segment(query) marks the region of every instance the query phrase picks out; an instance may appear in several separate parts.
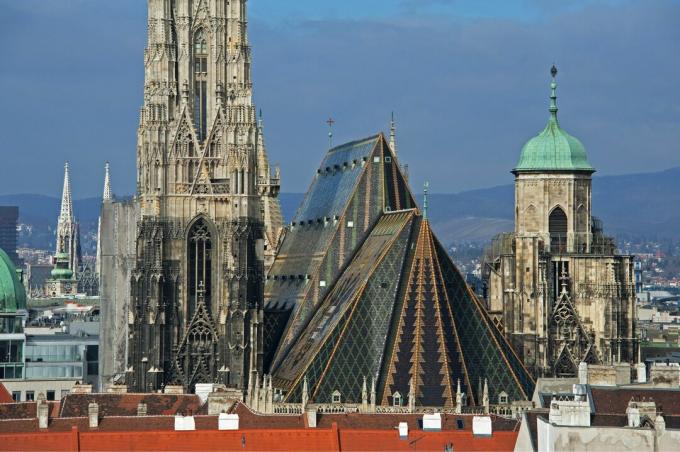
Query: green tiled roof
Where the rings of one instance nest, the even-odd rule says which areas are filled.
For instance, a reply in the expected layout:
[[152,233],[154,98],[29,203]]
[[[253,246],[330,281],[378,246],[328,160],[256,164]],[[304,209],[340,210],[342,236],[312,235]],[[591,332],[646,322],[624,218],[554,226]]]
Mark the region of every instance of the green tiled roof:
[[557,171],[582,171],[591,172],[595,171],[588,161],[586,151],[582,143],[576,138],[569,134],[560,127],[557,117],[556,90],[557,85],[554,81],[551,85],[552,90],[550,111],[551,115],[547,125],[541,133],[527,142],[523,148],[519,162],[513,172]]
[[26,296],[24,288],[17,274],[17,270],[8,255],[0,248],[0,313],[13,313],[21,309],[26,310]]

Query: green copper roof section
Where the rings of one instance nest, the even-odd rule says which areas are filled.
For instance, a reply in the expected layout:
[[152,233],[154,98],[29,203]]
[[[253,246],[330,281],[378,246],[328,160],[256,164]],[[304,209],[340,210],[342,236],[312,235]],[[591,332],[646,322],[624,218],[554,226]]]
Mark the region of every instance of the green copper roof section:
[[513,172],[560,171],[577,171],[594,172],[595,170],[588,161],[586,151],[582,143],[576,138],[569,134],[560,127],[557,116],[558,111],[556,90],[558,85],[555,80],[557,69],[553,66],[551,72],[553,76],[551,87],[550,118],[546,127],[540,134],[527,142],[522,150],[520,160]]
[[55,268],[51,271],[51,275],[53,279],[65,279],[70,280],[73,276],[73,271],[68,268],[69,264],[69,255],[65,253],[57,253],[55,256],[56,263]]
[[18,276],[17,271],[13,263],[7,254],[0,248],[0,313],[14,313],[18,310],[26,310],[26,296],[24,288]]

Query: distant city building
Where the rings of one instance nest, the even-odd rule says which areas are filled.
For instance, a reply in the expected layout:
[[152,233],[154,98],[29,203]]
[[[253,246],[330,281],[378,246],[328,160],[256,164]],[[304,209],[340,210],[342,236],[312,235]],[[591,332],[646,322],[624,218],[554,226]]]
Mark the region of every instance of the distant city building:
[[[579,363],[583,361],[593,364],[634,361],[637,341],[635,337],[635,281],[632,256],[618,255],[613,239],[604,235],[600,221],[592,216],[592,199],[591,176],[595,171],[588,161],[585,149],[580,141],[565,132],[558,123],[556,85],[553,78],[549,121],[545,129],[524,146],[519,163],[513,171],[515,178],[515,232],[498,236],[486,252],[484,272],[487,289],[487,305],[490,313],[535,376],[568,376],[576,374]],[[553,66],[553,77],[558,73]]]
[[56,250],[54,258],[54,267],[51,273],[51,278],[45,282],[45,295],[49,297],[55,297],[72,296],[78,294],[78,287],[77,274],[80,268],[81,258],[79,226],[74,217],[68,162],[64,169],[64,179],[60,213],[57,223]]
[[[522,421],[514,451],[555,452],[580,450],[607,451],[623,450],[640,451],[665,451],[676,450],[680,435],[680,365],[654,364],[649,367],[639,363],[632,368],[627,363],[610,366],[579,364],[578,378],[539,379],[533,400],[535,407],[520,414]],[[636,377],[634,382],[631,378],[631,370]]]
[[21,267],[22,263],[17,253],[18,232],[17,225],[18,227],[19,209],[15,206],[0,206],[0,249],[4,250],[13,262],[16,267]]

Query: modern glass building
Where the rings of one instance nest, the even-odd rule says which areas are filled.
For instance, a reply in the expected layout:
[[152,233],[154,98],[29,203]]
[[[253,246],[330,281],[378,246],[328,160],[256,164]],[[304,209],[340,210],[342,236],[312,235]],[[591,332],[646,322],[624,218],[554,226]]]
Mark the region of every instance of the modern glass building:
[[21,279],[21,275],[17,270],[7,253],[0,249],[0,379],[7,379],[24,378],[24,351],[25,337],[23,329],[27,314],[26,307],[26,294]]

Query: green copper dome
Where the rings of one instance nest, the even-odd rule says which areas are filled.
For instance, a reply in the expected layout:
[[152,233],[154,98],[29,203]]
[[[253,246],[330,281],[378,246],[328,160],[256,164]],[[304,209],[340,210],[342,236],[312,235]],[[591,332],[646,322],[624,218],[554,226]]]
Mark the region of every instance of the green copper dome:
[[69,264],[69,255],[65,253],[57,253],[55,256],[56,263],[55,268],[51,271],[51,275],[53,279],[71,279],[73,276],[73,271],[68,268]]
[[18,276],[17,270],[8,255],[0,248],[0,313],[14,313],[18,310],[26,310],[26,295],[25,290]]
[[576,138],[570,135],[560,127],[557,117],[556,89],[557,85],[554,79],[557,73],[557,69],[553,66],[552,72],[553,76],[550,112],[550,118],[546,127],[540,134],[527,142],[523,148],[519,162],[513,172],[560,171],[577,171],[594,172],[595,170],[588,161],[586,151],[582,143]]

